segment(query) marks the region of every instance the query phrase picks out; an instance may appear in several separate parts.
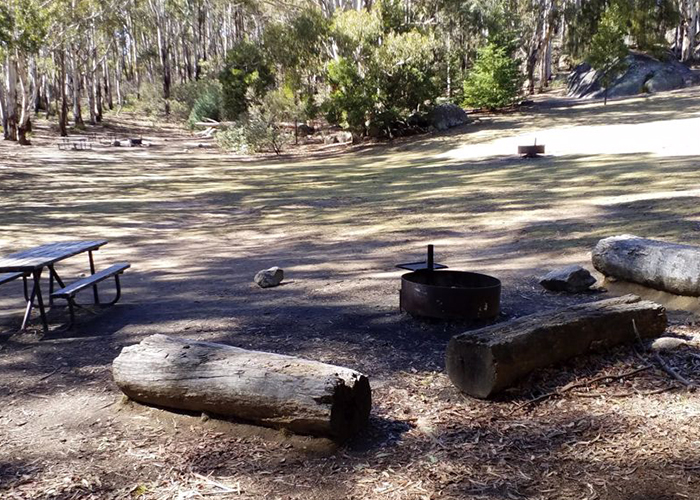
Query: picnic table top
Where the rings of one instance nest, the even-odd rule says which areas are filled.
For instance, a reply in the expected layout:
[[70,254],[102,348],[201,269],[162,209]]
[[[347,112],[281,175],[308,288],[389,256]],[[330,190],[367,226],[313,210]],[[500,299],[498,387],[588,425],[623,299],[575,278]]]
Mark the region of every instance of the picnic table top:
[[89,241],[71,241],[52,243],[14,253],[0,258],[0,273],[9,272],[30,272],[36,270],[81,253],[89,251],[95,250],[108,243],[108,240],[93,240]]

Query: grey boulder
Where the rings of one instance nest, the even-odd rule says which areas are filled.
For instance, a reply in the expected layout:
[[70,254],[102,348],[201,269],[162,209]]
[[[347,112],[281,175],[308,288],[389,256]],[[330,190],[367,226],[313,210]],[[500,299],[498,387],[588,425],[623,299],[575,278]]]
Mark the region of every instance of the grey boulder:
[[554,270],[549,273],[540,280],[540,284],[546,289],[552,291],[560,291],[572,293],[581,293],[589,290],[596,280],[586,269],[578,265],[572,265],[560,269]]
[[278,286],[284,278],[284,274],[283,270],[278,267],[273,267],[268,269],[262,270],[257,273],[254,278],[254,282],[262,288],[266,288]]
[[[652,93],[677,89],[700,84],[700,75],[674,59],[670,56],[667,60],[659,60],[641,53],[632,53],[626,57],[625,62],[626,66],[608,88],[608,98],[631,96],[646,93]],[[594,69],[587,63],[582,63],[569,74],[567,80],[569,96],[579,98],[599,98],[604,97],[605,91],[601,84],[602,74]]]
[[450,103],[439,105],[432,109],[428,116],[428,121],[430,125],[439,131],[443,131],[453,127],[462,125],[468,122],[468,116],[465,110],[454,104]]

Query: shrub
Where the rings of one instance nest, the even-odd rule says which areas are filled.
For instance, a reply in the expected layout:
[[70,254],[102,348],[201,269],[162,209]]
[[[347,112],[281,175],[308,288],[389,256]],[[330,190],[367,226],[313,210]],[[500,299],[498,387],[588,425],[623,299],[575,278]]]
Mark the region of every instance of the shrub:
[[222,86],[223,96],[222,100],[224,115],[234,120],[245,114],[251,104],[254,104],[260,100],[274,83],[274,76],[262,50],[256,45],[247,41],[240,41],[227,54],[224,68],[218,77]]
[[506,47],[500,46],[494,43],[490,43],[478,51],[476,62],[464,82],[464,102],[465,106],[493,109],[505,107],[514,103],[519,96],[521,85],[521,77],[519,71],[519,61],[512,57]]
[[332,123],[336,123],[358,132],[365,132],[369,129],[378,130],[388,130],[394,122],[407,117],[422,106],[435,100],[439,92],[435,67],[436,44],[433,38],[414,31],[399,34],[389,33],[378,48],[373,48],[363,65],[342,57],[327,65],[327,78],[332,90],[328,101],[325,106],[327,119]]
[[[186,82],[173,87],[171,97],[172,111],[177,117],[190,123],[192,121],[200,121],[205,118],[220,120],[222,116],[221,110],[222,88],[218,79],[208,78],[201,78],[203,79]],[[198,108],[198,111],[191,117],[194,107]]]
[[625,43],[625,18],[621,10],[614,5],[607,8],[598,26],[598,30],[591,40],[590,49],[587,59],[590,65],[601,74],[600,80],[605,92],[603,101],[606,105],[608,89],[618,75],[626,66],[625,58],[628,53],[628,49]]
[[249,113],[239,119],[236,124],[218,132],[216,136],[219,146],[227,150],[231,150],[243,154],[251,154],[261,152],[270,151],[280,154],[284,145],[291,139],[292,134],[278,125],[278,117],[267,102],[267,108],[265,105],[252,108]]
[[222,96],[221,87],[217,82],[213,82],[205,88],[194,101],[188,119],[188,126],[193,127],[196,122],[200,122],[205,119],[209,119],[221,121]]

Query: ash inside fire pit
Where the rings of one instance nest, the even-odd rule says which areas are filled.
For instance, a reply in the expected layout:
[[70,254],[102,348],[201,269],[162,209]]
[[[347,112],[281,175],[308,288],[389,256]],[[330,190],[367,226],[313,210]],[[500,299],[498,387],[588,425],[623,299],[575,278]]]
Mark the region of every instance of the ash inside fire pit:
[[403,275],[400,296],[400,308],[413,315],[441,319],[489,319],[497,316],[500,310],[501,281],[496,278],[483,274],[459,271],[446,271],[420,270]]

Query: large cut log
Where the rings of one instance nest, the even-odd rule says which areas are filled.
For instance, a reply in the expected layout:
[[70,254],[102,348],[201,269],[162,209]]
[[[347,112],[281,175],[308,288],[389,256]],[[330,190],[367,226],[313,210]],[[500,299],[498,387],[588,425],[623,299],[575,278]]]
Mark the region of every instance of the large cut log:
[[646,239],[630,235],[622,235],[604,239],[598,242],[592,254],[593,266],[604,275],[680,295],[700,296],[700,247]]
[[663,333],[667,325],[666,310],[659,304],[643,300],[633,295],[626,296],[573,306],[558,311],[538,313],[455,336],[450,341],[447,349],[446,364],[448,374],[453,383],[465,393],[480,398],[487,398],[512,385],[531,371],[557,363],[578,355],[600,350],[641,337],[655,337]]
[[175,409],[207,412],[220,415],[231,416],[264,426],[281,427],[303,434],[328,436],[340,440],[350,437],[367,423],[371,405],[371,393],[368,378],[360,373],[350,369],[284,355],[246,350],[226,345],[174,338],[163,335],[152,335],[135,345],[125,347],[113,363],[113,375],[117,384],[126,395],[135,401]]

